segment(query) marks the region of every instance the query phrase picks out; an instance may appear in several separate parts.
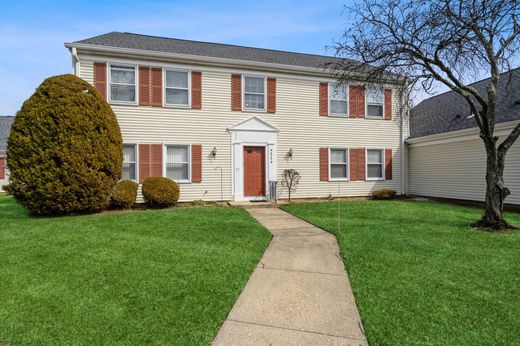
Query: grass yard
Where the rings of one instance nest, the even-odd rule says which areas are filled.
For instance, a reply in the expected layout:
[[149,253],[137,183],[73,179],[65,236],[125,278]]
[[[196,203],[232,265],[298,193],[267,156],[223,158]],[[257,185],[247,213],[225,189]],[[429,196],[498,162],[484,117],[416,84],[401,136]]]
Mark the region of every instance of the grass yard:
[[234,208],[184,208],[113,213],[73,217],[47,218],[29,218],[23,208],[14,203],[12,197],[0,196],[0,345],[94,345],[109,344],[132,345],[155,344],[203,345],[209,344],[230,310],[270,240],[270,235],[243,210]]
[[[311,203],[285,206],[284,209],[337,235],[367,336],[371,345],[520,345],[520,233],[494,234],[469,229],[467,225],[480,218],[481,210],[432,202],[396,201],[348,201],[340,204],[341,231],[337,227],[338,202],[322,203]],[[508,213],[505,218],[512,224],[520,226],[520,214]]]

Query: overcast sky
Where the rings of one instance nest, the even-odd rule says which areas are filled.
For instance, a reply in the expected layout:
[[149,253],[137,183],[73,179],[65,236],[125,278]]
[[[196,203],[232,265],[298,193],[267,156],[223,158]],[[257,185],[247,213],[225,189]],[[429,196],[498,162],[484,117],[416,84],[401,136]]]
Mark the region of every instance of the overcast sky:
[[310,53],[331,55],[330,44],[343,33],[347,16],[343,9],[344,4],[354,0],[298,1],[265,0],[260,1],[108,1],[91,0],[87,1],[4,1],[0,14],[0,115],[14,115],[23,102],[46,77],[71,72],[70,54],[62,44],[113,31],[122,31],[178,38],[226,43]]

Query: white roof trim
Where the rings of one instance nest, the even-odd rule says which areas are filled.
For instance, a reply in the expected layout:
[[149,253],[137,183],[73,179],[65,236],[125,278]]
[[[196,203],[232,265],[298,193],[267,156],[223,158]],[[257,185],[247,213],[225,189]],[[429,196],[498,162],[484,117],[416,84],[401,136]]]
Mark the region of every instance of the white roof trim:
[[265,132],[279,132],[278,128],[268,123],[257,116],[253,116],[238,123],[228,128],[228,131],[244,131]]

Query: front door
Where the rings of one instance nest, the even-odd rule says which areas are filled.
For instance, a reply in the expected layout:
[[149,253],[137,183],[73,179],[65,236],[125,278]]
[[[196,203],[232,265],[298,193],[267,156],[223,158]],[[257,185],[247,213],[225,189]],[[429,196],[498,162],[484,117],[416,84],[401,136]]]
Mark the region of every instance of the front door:
[[265,147],[254,147],[248,146],[244,148],[244,196],[249,197],[265,196]]

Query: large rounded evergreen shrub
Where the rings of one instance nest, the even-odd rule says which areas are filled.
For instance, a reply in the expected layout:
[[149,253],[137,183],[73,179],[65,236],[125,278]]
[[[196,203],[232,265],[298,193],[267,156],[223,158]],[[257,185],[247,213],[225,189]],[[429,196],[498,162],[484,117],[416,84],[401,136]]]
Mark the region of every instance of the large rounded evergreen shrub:
[[122,163],[122,142],[120,130],[115,114],[99,92],[87,82],[73,75],[62,75],[46,79],[23,105],[15,118],[8,141],[7,162],[10,169],[10,181],[8,191],[34,215],[71,214],[100,211],[108,207],[110,195],[116,182],[120,179]]

